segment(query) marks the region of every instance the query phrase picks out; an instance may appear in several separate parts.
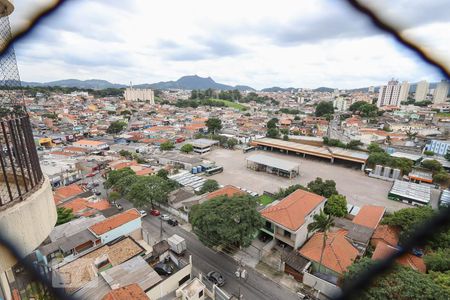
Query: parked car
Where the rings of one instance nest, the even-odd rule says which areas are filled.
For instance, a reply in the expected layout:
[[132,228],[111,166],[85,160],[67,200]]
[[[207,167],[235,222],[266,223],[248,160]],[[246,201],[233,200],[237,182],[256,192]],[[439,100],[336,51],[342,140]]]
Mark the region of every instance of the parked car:
[[94,191],[93,189],[94,194],[98,196],[102,195],[101,194],[101,192],[95,189]]
[[94,173],[90,173],[85,176],[87,178],[93,177],[97,174]]
[[147,216],[147,212],[145,210],[141,210],[139,211],[142,217],[143,217]]
[[169,265],[164,263],[164,262],[160,262],[154,266],[153,269],[160,275],[171,275],[173,272],[173,268]]
[[99,182],[95,181],[94,183],[93,181],[93,186],[96,187],[100,186],[99,185]]
[[178,220],[172,218],[167,221],[169,225],[173,226],[177,226],[179,225]]
[[219,272],[215,271],[212,271],[207,274],[207,276],[208,280],[220,287],[224,285],[225,284],[225,280],[223,276]]
[[151,209],[153,210],[150,210],[150,215],[155,216],[159,216],[160,215],[160,211],[155,209]]
[[121,204],[117,203],[115,204],[116,208],[120,211],[124,209],[123,208]]
[[168,221],[170,218],[168,214],[161,214],[160,217],[163,221]]

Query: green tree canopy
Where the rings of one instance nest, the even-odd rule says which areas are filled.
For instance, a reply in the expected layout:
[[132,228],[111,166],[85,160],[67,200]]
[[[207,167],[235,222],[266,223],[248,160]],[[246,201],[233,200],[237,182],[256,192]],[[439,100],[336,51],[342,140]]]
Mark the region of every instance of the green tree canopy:
[[318,103],[315,110],[315,115],[316,117],[320,117],[334,113],[334,107],[332,102],[328,101],[329,102],[323,101],[322,101]]
[[111,123],[107,130],[107,133],[112,134],[117,134],[121,132],[127,125],[128,124],[122,121],[115,121]]
[[427,159],[427,160],[422,161],[422,167],[427,169],[433,172],[438,172],[443,170],[441,163],[436,160],[432,159],[434,160]]
[[280,134],[278,129],[276,128],[269,128],[267,131],[266,136],[272,138],[278,138]]
[[425,255],[424,258],[425,263],[427,267],[427,270],[442,272],[449,271],[450,269],[450,249],[448,248],[444,248],[442,249],[438,249],[435,251]]
[[200,193],[202,194],[211,192],[216,190],[219,189],[219,185],[217,181],[212,179],[209,179],[205,181],[201,189],[200,188]]
[[57,210],[57,220],[56,225],[59,225],[64,224],[74,219],[75,217],[73,214],[73,210],[71,209],[66,208],[62,207],[58,207]]
[[109,200],[112,202],[114,202],[120,199],[121,197],[120,193],[115,191],[113,191],[109,193],[108,196]]
[[120,179],[129,175],[135,175],[135,173],[131,168],[127,167],[119,170],[113,170],[108,173],[106,183],[105,181],[105,186],[106,188],[110,188],[114,186]]
[[181,152],[188,153],[192,152],[194,149],[193,150],[193,145],[188,143],[186,144],[184,144],[180,149]]
[[257,205],[255,198],[248,195],[238,195],[230,198],[225,196],[216,197],[201,204],[192,207],[189,217],[194,231],[197,235],[202,243],[208,246],[230,246],[237,247],[241,246],[245,247],[250,245],[253,240],[255,235],[264,223],[259,213],[256,209]]
[[167,141],[160,144],[160,150],[163,151],[169,151],[175,148],[175,146],[172,141]]
[[168,195],[171,190],[170,186],[167,181],[162,178],[158,176],[140,176],[131,186],[125,197],[131,202],[132,202],[135,207],[140,208],[144,208],[149,205],[154,206],[154,202],[164,203],[167,202]]
[[355,150],[359,150],[359,147],[363,145],[363,143],[359,140],[351,140],[350,142],[346,144],[346,148],[349,149]]
[[234,147],[238,144],[238,140],[234,138],[229,138],[227,141],[227,145],[229,149],[234,149]]
[[[413,299],[434,300],[449,299],[450,296],[447,291],[433,281],[431,277],[426,274],[420,273],[410,268],[398,265],[396,265],[390,272],[375,278],[370,287],[365,289],[352,299],[388,300],[409,300]],[[372,267],[375,262],[368,258],[363,258],[350,266],[348,270],[344,275],[344,282],[350,282],[359,277],[361,273]]]
[[383,153],[385,152],[381,147],[379,144],[373,142],[371,143],[370,143],[367,149],[371,154],[374,153]]
[[327,237],[327,234],[329,231],[334,225],[333,218],[332,220],[331,216],[326,214],[321,210],[319,214],[315,214],[313,217],[313,222],[309,223],[307,228],[308,230],[308,234],[310,234],[316,232],[322,232],[323,234],[323,238],[321,251],[319,263],[319,267],[318,272],[321,272],[321,270],[323,255],[325,249]]
[[324,208],[324,212],[329,215],[337,217],[345,217],[347,214],[347,203],[345,195],[335,194],[329,197],[326,204]]
[[433,182],[441,185],[445,185],[445,186],[449,184],[450,180],[450,175],[446,172],[442,170],[437,172],[433,175]]
[[296,185],[292,185],[284,189],[282,188],[279,189],[278,194],[277,192],[274,196],[275,199],[281,199],[286,197],[297,190],[300,189],[307,191],[309,189],[300,184],[294,184]]
[[210,133],[214,133],[215,134],[222,129],[222,123],[220,119],[216,118],[210,118],[206,121],[206,125],[208,129],[209,134]]
[[336,189],[336,185],[335,181],[331,180],[327,180],[323,181],[323,179],[319,177],[318,177],[313,181],[309,182],[307,186],[310,191],[314,193],[322,196],[328,198],[333,195],[337,195],[339,193]]
[[273,128],[277,128],[277,125],[279,120],[277,118],[273,118],[268,121],[266,126],[268,129]]
[[123,196],[124,196],[129,192],[132,185],[133,184],[141,177],[135,174],[131,174],[121,178],[114,184],[113,188]]
[[164,179],[168,179],[169,172],[165,169],[161,169],[157,172],[156,176],[158,176]]

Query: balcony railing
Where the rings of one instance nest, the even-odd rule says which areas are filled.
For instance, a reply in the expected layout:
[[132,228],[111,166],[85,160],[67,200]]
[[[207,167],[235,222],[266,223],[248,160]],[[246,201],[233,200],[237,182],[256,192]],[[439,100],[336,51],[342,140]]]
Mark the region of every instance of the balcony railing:
[[43,175],[40,166],[29,118],[27,114],[23,113],[21,114],[13,114],[1,117],[0,122],[0,210],[4,209],[26,199],[27,195],[32,192],[42,184],[43,180]]

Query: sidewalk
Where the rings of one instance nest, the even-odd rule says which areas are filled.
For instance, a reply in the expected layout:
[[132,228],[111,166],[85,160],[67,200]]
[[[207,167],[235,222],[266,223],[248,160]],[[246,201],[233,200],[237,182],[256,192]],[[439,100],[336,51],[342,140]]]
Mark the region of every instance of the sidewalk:
[[303,291],[303,284],[297,281],[286,273],[273,269],[272,267],[263,262],[259,262],[254,269],[256,271],[261,275],[286,288],[290,290],[295,293]]

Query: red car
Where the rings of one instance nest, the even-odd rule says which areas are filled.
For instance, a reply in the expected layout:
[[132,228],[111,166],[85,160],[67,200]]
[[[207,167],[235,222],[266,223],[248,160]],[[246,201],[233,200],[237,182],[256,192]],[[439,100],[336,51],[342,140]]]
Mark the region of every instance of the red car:
[[155,209],[151,209],[153,210],[150,210],[150,215],[155,216],[159,216],[160,215],[160,211]]
[[90,173],[85,176],[86,178],[93,177],[97,174],[91,173]]

